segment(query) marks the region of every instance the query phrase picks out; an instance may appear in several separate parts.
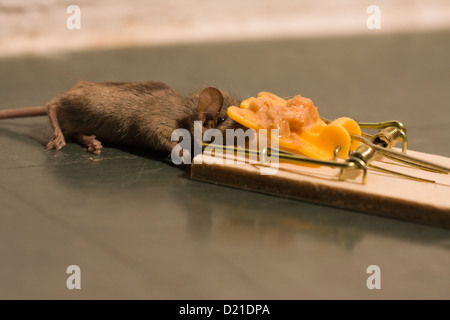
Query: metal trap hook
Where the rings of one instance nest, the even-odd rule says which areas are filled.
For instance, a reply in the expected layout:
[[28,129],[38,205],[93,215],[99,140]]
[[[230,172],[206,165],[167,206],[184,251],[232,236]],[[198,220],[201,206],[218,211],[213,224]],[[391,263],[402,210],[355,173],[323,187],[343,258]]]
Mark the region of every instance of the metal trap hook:
[[[376,129],[380,129],[377,133],[373,135],[362,133],[361,136],[350,133],[352,139],[361,142],[370,147],[380,154],[395,161],[401,162],[408,165],[419,169],[443,174],[447,174],[450,172],[450,168],[436,164],[410,156],[406,154],[407,144],[406,128],[403,123],[396,120],[389,120],[391,121],[379,122],[358,122],[358,124],[361,128]],[[389,149],[393,146],[402,140],[402,153]],[[330,123],[331,121],[325,118],[321,119],[326,123]]]
[[382,147],[373,143],[364,137],[353,134],[350,134],[353,139],[357,140],[370,147],[380,154],[395,161],[397,161],[408,165],[420,169],[437,173],[446,174],[450,173],[450,168],[427,161],[402,153]]
[[[388,120],[390,121],[378,122],[357,122],[360,128],[371,129],[379,129],[378,132],[373,135],[363,132],[362,132],[361,136],[369,139],[374,144],[389,149],[394,146],[399,142],[402,142],[402,152],[406,154],[407,146],[407,141],[406,128],[403,123],[396,120]],[[322,121],[323,121],[327,124],[331,123],[331,120],[321,117]]]
[[[366,183],[367,172],[368,168],[372,169],[376,171],[385,173],[411,180],[422,182],[435,183],[435,181],[414,176],[383,168],[371,164],[371,162],[375,156],[376,150],[370,146],[363,144],[347,158],[345,162],[350,163],[354,163],[354,166],[363,170],[362,184]],[[344,173],[347,168],[342,167],[340,171],[339,180],[344,180]]]
[[[233,145],[219,145],[204,143],[202,143],[202,148],[209,146],[215,149],[221,149],[222,151],[233,150],[237,153],[247,155],[259,155],[259,162],[262,166],[266,164],[266,159],[277,153],[278,158],[292,163],[303,164],[307,164],[321,166],[326,166],[332,168],[336,168],[340,169],[339,181],[345,180],[343,178],[345,170],[354,169],[358,169],[363,171],[362,183],[365,184],[366,182],[368,163],[372,158],[366,155],[357,156],[355,152],[353,157],[348,158],[347,161],[325,160],[321,160],[307,157],[280,150],[267,147],[260,151],[246,148],[237,147]],[[337,155],[339,148],[338,146],[333,154]]]

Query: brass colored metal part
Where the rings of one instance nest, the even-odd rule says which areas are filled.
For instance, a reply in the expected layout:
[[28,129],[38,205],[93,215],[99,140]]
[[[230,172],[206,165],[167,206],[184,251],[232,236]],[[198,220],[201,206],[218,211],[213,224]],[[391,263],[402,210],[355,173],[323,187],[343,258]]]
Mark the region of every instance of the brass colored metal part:
[[393,127],[397,128],[402,131],[406,134],[406,128],[403,123],[400,122],[396,120],[388,120],[390,121],[378,122],[358,122],[358,123],[361,128],[368,129],[381,129],[389,127]]
[[[374,136],[366,133],[362,133],[361,136],[351,134],[352,139],[359,141],[371,147],[376,152],[395,161],[401,162],[410,166],[423,170],[444,174],[450,174],[450,168],[419,159],[406,154],[407,145],[406,128],[403,123],[396,120],[389,120],[391,121],[379,122],[357,122],[361,128],[372,129],[380,129]],[[389,149],[393,146],[402,140],[402,153]],[[332,122],[324,117],[320,118],[326,123]]]
[[341,147],[339,146],[335,148],[333,155],[333,160],[336,161],[337,161],[338,157],[338,154],[341,149]]
[[450,168],[427,161],[410,156],[409,155],[385,148],[375,144],[366,138],[357,135],[351,134],[352,139],[359,141],[371,147],[377,152],[382,155],[393,160],[409,165],[416,168],[433,172],[437,173],[446,174],[450,173]]
[[402,141],[402,152],[406,154],[407,144],[407,140],[406,133],[402,130],[396,127],[388,127],[379,130],[374,136],[373,134],[371,141],[375,144],[389,149],[399,142]]
[[[402,152],[406,154],[407,147],[407,143],[406,128],[404,124],[396,120],[389,120],[391,121],[379,122],[358,122],[359,128],[372,129],[380,129],[377,133],[373,135],[363,132],[360,136],[370,139],[373,144],[389,149],[394,146],[399,142],[402,141]],[[330,120],[322,117],[321,119],[327,124],[331,122]]]
[[[346,161],[348,163],[353,163],[359,168],[363,170],[362,184],[366,184],[367,168],[369,164],[372,160],[375,154],[375,151],[370,147],[366,145],[360,145],[357,149],[357,150],[352,153]],[[342,180],[343,179],[344,171],[346,169],[341,169],[340,176],[340,180]]]

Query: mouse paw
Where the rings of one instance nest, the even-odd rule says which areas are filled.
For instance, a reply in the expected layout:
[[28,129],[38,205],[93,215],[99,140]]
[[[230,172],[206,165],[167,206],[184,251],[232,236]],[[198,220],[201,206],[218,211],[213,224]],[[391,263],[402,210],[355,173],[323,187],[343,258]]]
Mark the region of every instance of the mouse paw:
[[50,150],[50,149],[54,149],[59,150],[65,146],[66,144],[64,137],[65,136],[61,133],[63,132],[53,132],[51,136],[50,135],[50,140],[47,145],[46,148]]
[[75,137],[78,142],[84,146],[87,147],[88,151],[96,155],[100,154],[102,147],[103,147],[100,141],[96,139],[95,135],[88,136],[83,134],[79,134],[75,135]]
[[100,141],[96,139],[95,140],[95,136],[91,136],[92,138],[88,146],[88,151],[92,152],[92,153],[97,155],[101,153],[102,145]]

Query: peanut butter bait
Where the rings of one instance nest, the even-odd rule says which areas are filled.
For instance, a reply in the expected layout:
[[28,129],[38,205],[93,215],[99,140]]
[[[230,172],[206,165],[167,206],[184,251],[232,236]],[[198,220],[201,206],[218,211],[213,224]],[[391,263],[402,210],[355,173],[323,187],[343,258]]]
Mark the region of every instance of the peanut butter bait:
[[260,92],[256,98],[252,97],[242,101],[240,108],[231,105],[227,111],[228,116],[240,124],[257,131],[261,129],[278,129],[279,134],[277,137],[271,136],[271,139],[278,139],[280,149],[320,160],[333,160],[336,148],[339,148],[338,157],[346,159],[350,149],[354,150],[358,147],[359,141],[351,141],[350,133],[361,135],[361,130],[358,124],[352,119],[346,117],[338,118],[327,125],[320,117],[317,109],[311,99],[297,95],[291,99],[285,100],[269,92]]

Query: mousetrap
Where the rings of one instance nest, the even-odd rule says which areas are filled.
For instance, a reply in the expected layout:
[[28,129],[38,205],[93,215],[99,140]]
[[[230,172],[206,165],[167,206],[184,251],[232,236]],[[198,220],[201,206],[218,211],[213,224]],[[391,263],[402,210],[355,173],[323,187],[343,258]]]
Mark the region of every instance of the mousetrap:
[[[194,159],[191,169],[191,178],[195,180],[283,197],[337,207],[446,228],[450,228],[450,158],[415,151],[407,150],[406,127],[398,120],[377,123],[357,122],[361,130],[358,134],[350,132],[351,142],[356,142],[357,147],[349,150],[345,157],[338,157],[341,147],[336,147],[333,158],[327,160],[317,159],[283,150],[276,150],[269,147],[260,150],[219,145],[206,149]],[[261,168],[268,165],[265,160],[274,154],[278,157],[278,171],[274,174],[261,174]],[[222,148],[223,161],[217,161],[217,155],[211,153]],[[257,163],[248,161],[250,155],[257,156]],[[379,130],[374,134],[364,133],[365,129]],[[320,118],[324,123],[329,124],[331,120]],[[234,152],[224,152],[231,147]],[[401,142],[401,148],[393,147]]]

